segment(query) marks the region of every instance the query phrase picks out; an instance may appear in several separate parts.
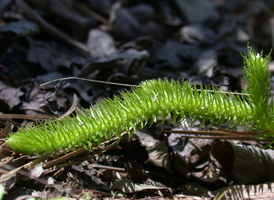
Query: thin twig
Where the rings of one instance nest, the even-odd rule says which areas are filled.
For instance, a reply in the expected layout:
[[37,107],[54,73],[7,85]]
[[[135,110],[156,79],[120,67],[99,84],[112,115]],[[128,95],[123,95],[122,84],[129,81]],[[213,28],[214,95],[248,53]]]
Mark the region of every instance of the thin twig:
[[73,39],[66,34],[59,30],[55,27],[43,19],[41,16],[31,9],[29,5],[22,0],[16,0],[16,4],[22,9],[27,16],[35,22],[43,29],[52,36],[64,43],[69,45],[79,50],[84,56],[88,56],[89,55],[89,51],[87,46],[84,44]]
[[101,23],[106,25],[109,26],[110,26],[110,25],[107,19],[106,19],[97,13],[83,5],[75,1],[72,3],[79,9],[87,14],[92,16],[93,17],[97,20],[101,22]]
[[258,133],[254,132],[240,132],[232,131],[234,132],[226,131],[215,130],[209,131],[204,131],[200,130],[196,131],[186,130],[165,130],[162,132],[167,133],[178,133],[187,134],[204,135],[224,135],[222,136],[231,135],[236,135],[234,136],[243,135],[255,135]]
[[91,79],[76,77],[65,77],[67,78],[63,78],[55,79],[51,81],[41,84],[40,83],[40,87],[42,87],[49,84],[54,82],[58,82],[58,81],[60,82],[66,80],[79,80],[93,82],[98,83],[109,84],[121,86],[134,87],[140,87],[137,85],[126,84],[118,83],[103,81],[95,80]]
[[55,118],[57,116],[55,115],[46,115],[38,114],[40,115],[28,114],[0,114],[0,118],[3,119],[22,119],[35,120],[39,120],[51,118]]
[[[55,79],[51,81],[41,84],[40,83],[40,87],[42,87],[51,83],[56,82],[60,82],[66,80],[79,80],[92,82],[106,84],[121,86],[128,87],[142,87],[138,85],[127,84],[117,83],[105,81],[102,81],[91,79],[76,77],[65,77],[67,78],[63,78]],[[218,92],[226,94],[241,95],[249,96],[251,94],[241,93],[232,92],[218,91],[210,90],[206,90],[206,91],[214,93],[214,92]],[[201,91],[200,89],[196,89],[197,91]]]
[[218,139],[233,140],[243,140],[260,141],[271,141],[274,139],[268,138],[255,138],[243,136],[235,136],[237,137],[233,136],[202,136],[192,135],[194,136],[186,135],[182,136],[185,138],[189,138],[206,139],[216,139],[214,140]]
[[180,130],[165,130],[162,132],[167,133],[180,133],[186,138],[191,138],[210,139],[224,139],[241,140],[245,140],[264,141],[268,141],[273,139],[267,138],[256,138],[257,133],[255,132],[249,132],[245,131],[245,132],[227,131],[219,131],[221,130],[215,131],[198,131]]
[[[91,152],[83,148],[82,148],[75,151],[69,153],[61,157],[44,164],[43,168],[48,168],[54,166],[58,164],[63,163],[77,156],[85,154],[89,154],[87,153]],[[117,145],[118,145],[119,141],[124,138],[127,134],[128,133],[124,132],[121,134],[121,138],[119,139],[116,137],[115,136],[112,140],[106,141],[109,143],[113,141],[115,141],[114,142],[100,150],[99,152],[93,152],[91,153],[95,155],[93,156],[98,156],[96,155],[101,154]],[[67,163],[66,166],[68,166],[72,165],[72,163]],[[104,143],[100,144],[103,145]]]

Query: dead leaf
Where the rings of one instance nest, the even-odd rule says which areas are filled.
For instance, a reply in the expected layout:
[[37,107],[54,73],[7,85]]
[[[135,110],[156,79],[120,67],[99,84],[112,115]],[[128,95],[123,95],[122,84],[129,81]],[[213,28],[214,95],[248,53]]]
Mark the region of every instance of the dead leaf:
[[274,151],[271,149],[262,149],[258,147],[251,145],[232,144],[232,143],[226,141],[224,142],[216,142],[212,147],[211,153],[212,157],[218,161],[222,167],[222,169],[228,178],[230,180],[237,184],[256,184],[268,182],[274,180]]
[[[0,102],[4,103],[4,104],[8,105],[8,107],[7,111],[9,111],[11,110],[20,103],[21,103],[20,98],[24,93],[19,89],[21,88],[14,88],[6,85],[0,81]],[[3,107],[2,107],[2,109],[7,109]]]
[[274,195],[273,193],[274,187],[274,183],[270,182],[267,182],[267,183],[255,185],[233,185],[226,187],[222,188],[218,190],[213,191],[212,193],[215,194],[217,199],[222,194],[224,194],[224,197],[220,199],[225,200],[232,200],[247,199],[245,200],[252,199],[256,200],[255,199],[259,200],[260,199],[273,199]]
[[14,21],[16,22],[11,22],[7,24],[7,25],[0,28],[0,32],[13,32],[18,36],[24,37],[27,36],[37,34],[39,33],[39,27],[35,23],[27,21]]
[[11,135],[11,132],[13,128],[14,125],[12,123],[8,122],[7,121],[6,126],[3,130],[0,131],[0,138],[4,138],[7,137],[10,133]]
[[166,187],[157,186],[145,184],[137,183],[133,182],[135,181],[129,180],[115,180],[113,185],[114,189],[117,189],[123,191],[125,193],[134,193],[139,192],[145,190],[160,190],[164,192],[169,192],[167,193],[172,194],[172,192],[170,188]]
[[151,136],[143,132],[139,131],[136,132],[136,133],[143,147],[144,146],[145,147],[148,153],[149,157],[147,161],[146,162],[150,164],[152,164],[158,167],[162,167],[166,169],[168,172],[172,173],[169,156],[168,154],[168,150],[164,142],[155,139]]

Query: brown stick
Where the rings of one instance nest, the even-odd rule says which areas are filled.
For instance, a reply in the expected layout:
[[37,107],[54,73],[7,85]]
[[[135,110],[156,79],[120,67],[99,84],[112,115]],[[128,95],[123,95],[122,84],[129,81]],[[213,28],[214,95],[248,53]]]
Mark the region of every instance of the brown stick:
[[73,47],[80,51],[84,56],[88,56],[89,55],[89,51],[87,46],[86,45],[71,38],[67,35],[46,21],[39,15],[28,6],[29,5],[25,3],[24,0],[16,0],[16,2],[17,6],[21,8],[28,17],[36,23],[44,30],[54,37],[60,41]]

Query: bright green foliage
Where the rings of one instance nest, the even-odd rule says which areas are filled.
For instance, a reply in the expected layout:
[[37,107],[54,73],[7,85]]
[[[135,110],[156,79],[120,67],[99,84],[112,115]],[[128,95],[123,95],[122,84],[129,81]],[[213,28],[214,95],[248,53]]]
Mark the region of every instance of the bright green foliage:
[[244,57],[244,62],[245,82],[248,87],[248,91],[244,91],[249,94],[248,99],[249,103],[254,106],[254,109],[256,113],[257,120],[261,121],[263,120],[267,120],[272,117],[272,113],[269,112],[269,107],[270,109],[269,103],[270,95],[271,95],[269,86],[270,74],[268,71],[269,67],[269,56],[268,56],[264,59],[262,59],[262,54],[256,54],[249,46],[248,57]]
[[255,113],[254,118],[254,129],[260,131],[265,131],[265,134],[261,135],[263,137],[273,137],[274,133],[274,124],[273,117],[274,115],[273,100],[270,99],[271,95],[270,86],[270,75],[269,70],[270,54],[263,59],[262,54],[258,54],[248,46],[248,54],[246,58],[244,55],[244,62],[245,82],[248,86],[248,90],[243,91],[251,95],[248,97],[248,101],[252,107],[253,112]]
[[[273,109],[268,102],[270,96],[268,67],[269,57],[263,59],[261,55],[257,55],[252,49],[248,49],[248,56],[244,57],[245,63],[245,78],[250,90],[246,91],[250,96],[221,93],[217,88],[212,87],[208,88],[203,88],[200,84],[200,91],[195,85],[191,87],[190,83],[186,81],[182,83],[173,80],[170,82],[166,79],[151,80],[143,82],[139,87],[133,87],[131,93],[127,92],[121,93],[121,98],[115,97],[112,99],[107,99],[100,104],[97,104],[97,109],[93,108],[84,112],[79,112],[74,119],[68,117],[61,121],[55,121],[51,120],[45,123],[35,127],[25,128],[20,129],[18,133],[12,135],[6,140],[6,144],[16,151],[25,154],[37,154],[43,152],[48,152],[68,148],[74,149],[76,145],[90,148],[93,143],[99,144],[103,139],[109,139],[114,136],[120,137],[121,133],[125,130],[130,134],[130,126],[135,132],[138,125],[142,128],[151,120],[155,123],[158,116],[172,116],[173,122],[177,122],[181,119],[192,116],[194,120],[202,119],[202,123],[209,119],[213,124],[223,124],[224,120],[231,122],[231,127],[238,125],[248,125],[260,129],[271,130],[274,125],[272,121]],[[266,109],[271,109],[270,114],[264,111]],[[258,98],[257,94],[261,94]],[[268,124],[271,120],[272,124]]]

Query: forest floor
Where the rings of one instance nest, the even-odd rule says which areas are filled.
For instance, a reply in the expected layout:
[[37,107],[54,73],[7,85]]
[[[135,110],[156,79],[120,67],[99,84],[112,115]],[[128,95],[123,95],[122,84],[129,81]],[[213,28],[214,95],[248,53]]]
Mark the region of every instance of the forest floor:
[[[264,148],[267,143],[250,136],[248,130],[236,129],[228,137],[226,127],[219,128],[203,125],[198,121],[191,125],[191,120],[187,119],[179,124],[162,124],[156,123],[137,131],[129,138],[125,136],[120,142],[114,141],[93,147],[91,151],[79,148],[66,154],[61,150],[52,154],[24,155],[9,148],[5,143],[5,138],[19,129],[52,118],[73,117],[76,111],[117,95],[133,86],[150,79],[165,78],[205,85],[212,85],[225,91],[241,92],[245,86],[243,76],[243,56],[247,51],[247,45],[251,46],[255,51],[273,55],[274,35],[274,2],[270,0],[229,0],[192,0],[191,2],[183,0],[103,0],[99,1],[93,0],[0,0],[0,103],[1,157],[0,196],[4,195],[3,199],[49,199],[59,197],[59,199],[261,199],[273,199],[274,163],[274,150]],[[273,64],[271,60],[269,71],[274,72]]]

